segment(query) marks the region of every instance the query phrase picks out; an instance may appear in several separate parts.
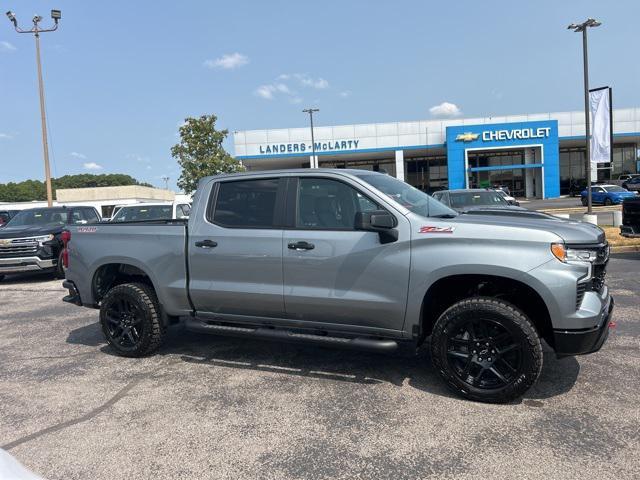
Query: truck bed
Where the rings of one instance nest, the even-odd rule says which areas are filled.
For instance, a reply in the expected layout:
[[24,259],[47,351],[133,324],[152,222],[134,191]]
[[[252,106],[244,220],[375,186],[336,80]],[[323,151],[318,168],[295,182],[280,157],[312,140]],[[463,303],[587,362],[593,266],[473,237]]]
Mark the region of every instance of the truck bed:
[[83,304],[94,304],[94,280],[100,269],[109,268],[108,265],[125,265],[139,269],[150,278],[166,312],[171,315],[186,315],[191,311],[187,293],[187,279],[186,256],[188,232],[186,220],[154,220],[152,221],[120,222],[116,223],[102,222],[97,224],[70,226],[71,239],[68,245],[69,261],[66,277],[77,285]]

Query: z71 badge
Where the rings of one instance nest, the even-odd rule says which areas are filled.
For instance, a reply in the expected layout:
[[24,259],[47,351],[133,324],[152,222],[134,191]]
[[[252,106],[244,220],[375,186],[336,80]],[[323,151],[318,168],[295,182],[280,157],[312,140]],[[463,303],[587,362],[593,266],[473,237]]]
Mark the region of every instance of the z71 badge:
[[422,226],[419,231],[419,233],[423,234],[438,233],[445,233],[450,234],[454,232],[455,228],[456,227],[450,226],[445,227],[433,226]]
[[97,227],[78,227],[77,230],[78,233],[94,233],[97,231]]

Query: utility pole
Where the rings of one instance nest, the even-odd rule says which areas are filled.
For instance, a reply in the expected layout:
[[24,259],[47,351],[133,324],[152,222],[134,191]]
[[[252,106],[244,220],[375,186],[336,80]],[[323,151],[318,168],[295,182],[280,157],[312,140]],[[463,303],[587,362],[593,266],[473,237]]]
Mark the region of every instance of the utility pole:
[[53,202],[53,197],[51,183],[47,134],[45,104],[44,90],[42,74],[40,47],[40,33],[51,32],[57,30],[59,21],[61,18],[61,10],[51,10],[51,17],[54,21],[54,26],[47,29],[41,29],[38,24],[42,21],[42,17],[37,15],[32,18],[33,26],[30,30],[24,30],[19,28],[15,14],[9,10],[6,14],[18,33],[31,33],[35,35],[37,69],[39,88],[39,94],[41,117],[42,139],[47,197],[48,206],[51,207]]
[[587,28],[600,26],[602,22],[590,18],[580,24],[570,24],[567,28],[573,31],[582,33],[583,47],[584,92],[585,125],[586,147],[586,160],[587,194],[587,214],[592,214],[592,197],[591,164],[590,141],[590,127],[589,104],[589,90],[588,67]]
[[168,182],[170,178],[169,176],[163,176],[161,177],[165,184],[165,190],[169,190],[168,186]]
[[303,109],[303,112],[309,114],[310,120],[311,137],[312,145],[312,156],[313,160],[312,163],[312,168],[316,168],[320,165],[316,165],[315,143],[314,136],[313,112],[319,112],[319,109],[315,108]]

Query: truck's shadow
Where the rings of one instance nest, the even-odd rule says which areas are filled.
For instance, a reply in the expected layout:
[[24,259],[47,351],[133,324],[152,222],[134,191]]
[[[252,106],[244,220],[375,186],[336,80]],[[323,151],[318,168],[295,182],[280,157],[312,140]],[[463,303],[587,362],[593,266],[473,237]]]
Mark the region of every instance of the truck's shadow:
[[[389,383],[399,387],[405,384],[422,391],[455,399],[459,398],[446,387],[432,367],[428,351],[415,356],[373,354],[365,352],[324,348],[312,346],[218,336],[199,335],[187,331],[181,326],[169,328],[164,345],[157,354],[176,357],[187,363],[211,367],[220,367],[278,373],[295,377],[304,377],[361,384],[374,384]],[[576,382],[580,368],[578,361],[572,357],[558,360],[550,349],[546,347],[542,374],[538,382],[527,394],[525,398],[540,400],[560,395],[570,390]],[[71,331],[67,339],[68,343],[99,347],[104,354],[115,355],[114,351],[104,341],[98,322]]]

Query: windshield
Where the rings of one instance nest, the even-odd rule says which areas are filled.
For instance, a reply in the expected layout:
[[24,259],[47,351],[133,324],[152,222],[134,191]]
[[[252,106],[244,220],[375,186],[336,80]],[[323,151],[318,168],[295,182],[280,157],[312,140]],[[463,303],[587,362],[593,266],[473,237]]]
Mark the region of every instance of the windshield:
[[25,210],[20,212],[7,223],[6,226],[21,226],[42,225],[57,224],[64,225],[67,220],[67,211],[61,208],[55,209],[43,209]]
[[112,222],[141,221],[149,220],[172,219],[173,208],[172,205],[138,205],[140,206],[122,207],[114,217],[113,216]]
[[620,186],[609,186],[605,189],[609,192],[626,192],[628,191]]
[[449,192],[451,206],[454,208],[461,208],[473,206],[507,206],[508,202],[505,201],[503,196],[494,191],[470,191],[466,192]]
[[453,217],[459,215],[454,211],[422,191],[402,181],[388,175],[366,173],[364,174],[356,174],[357,177],[373,186],[392,199],[412,212],[425,217]]

